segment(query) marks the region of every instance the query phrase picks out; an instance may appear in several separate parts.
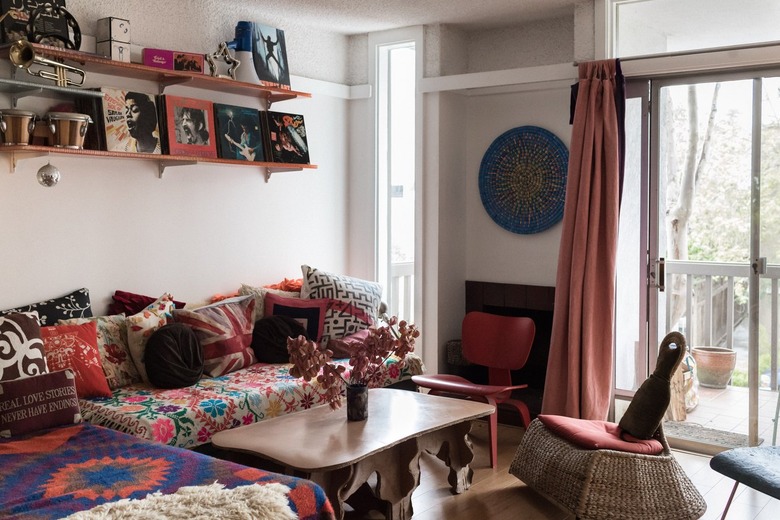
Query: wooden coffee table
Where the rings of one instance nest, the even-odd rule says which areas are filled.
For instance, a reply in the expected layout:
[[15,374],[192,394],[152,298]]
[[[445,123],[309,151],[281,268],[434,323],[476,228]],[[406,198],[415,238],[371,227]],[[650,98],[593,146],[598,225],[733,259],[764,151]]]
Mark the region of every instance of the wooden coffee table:
[[[350,422],[346,420],[346,405],[335,411],[328,406],[321,406],[217,433],[211,440],[216,448],[258,456],[284,466],[288,473],[305,476],[322,486],[331,502],[338,518],[344,518],[344,503],[351,497],[362,500],[368,496],[366,482],[373,473],[377,474],[376,484],[371,490],[372,498],[380,500],[388,519],[409,519],[412,515],[411,497],[419,482],[419,456],[424,451],[433,453],[450,467],[448,478],[453,493],[461,493],[470,487],[473,472],[468,465],[474,459],[471,444],[467,437],[473,420],[495,412],[494,406],[483,403],[430,395],[406,390],[384,389],[370,389],[369,394],[369,415],[366,421]],[[361,504],[349,499],[350,506],[360,509]]]

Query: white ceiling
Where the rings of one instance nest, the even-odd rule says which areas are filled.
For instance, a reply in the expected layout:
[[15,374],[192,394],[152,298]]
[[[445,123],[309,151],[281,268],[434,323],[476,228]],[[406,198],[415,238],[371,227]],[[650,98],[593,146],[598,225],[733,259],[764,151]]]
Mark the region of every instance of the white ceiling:
[[[573,15],[575,0],[282,0],[285,16],[298,21],[301,26],[307,26],[324,31],[352,35],[418,25],[435,24],[451,24],[467,31],[502,27],[540,20]],[[260,8],[268,0],[250,0]]]

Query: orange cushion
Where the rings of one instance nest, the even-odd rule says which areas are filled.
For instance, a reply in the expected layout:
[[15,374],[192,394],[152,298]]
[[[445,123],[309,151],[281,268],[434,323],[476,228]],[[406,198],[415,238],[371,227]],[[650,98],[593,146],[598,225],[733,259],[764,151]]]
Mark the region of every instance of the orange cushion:
[[578,419],[559,415],[539,415],[538,419],[550,430],[557,435],[578,446],[585,449],[607,449],[640,454],[657,455],[663,451],[663,445],[656,439],[641,440],[626,435],[627,440],[623,440],[620,436],[621,431],[618,424],[604,421]]

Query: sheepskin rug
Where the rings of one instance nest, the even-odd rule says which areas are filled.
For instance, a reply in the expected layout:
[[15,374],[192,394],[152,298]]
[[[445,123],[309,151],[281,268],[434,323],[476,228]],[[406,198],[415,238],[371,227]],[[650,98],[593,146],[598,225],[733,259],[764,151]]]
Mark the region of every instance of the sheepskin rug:
[[76,513],[66,518],[74,520],[117,520],[121,519],[146,520],[215,520],[293,520],[298,518],[288,505],[287,493],[290,489],[278,483],[270,483],[265,485],[253,484],[226,490],[222,484],[215,483],[207,486],[189,486],[180,488],[176,493],[164,495],[159,492],[147,495],[145,499],[125,499],[100,505],[90,510]]

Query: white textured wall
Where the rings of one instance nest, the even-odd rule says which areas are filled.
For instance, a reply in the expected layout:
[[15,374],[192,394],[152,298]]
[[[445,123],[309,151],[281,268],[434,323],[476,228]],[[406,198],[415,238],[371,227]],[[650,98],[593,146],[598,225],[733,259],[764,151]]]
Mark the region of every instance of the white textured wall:
[[483,155],[494,139],[507,130],[518,126],[531,125],[543,127],[558,136],[568,147],[572,131],[568,124],[569,102],[569,88],[559,88],[509,94],[470,97],[466,104],[467,116],[470,123],[466,129],[467,154],[466,159],[466,206],[467,224],[466,228],[467,258],[466,279],[548,286],[555,285],[556,270],[561,229],[560,223],[540,233],[528,235],[515,234],[503,229],[491,219],[482,205],[478,187],[478,174]]
[[152,47],[200,53],[211,53],[216,51],[220,42],[233,40],[236,23],[243,20],[257,22],[284,30],[291,71],[293,75],[342,83],[347,79],[347,36],[317,30],[302,25],[292,17],[285,16],[285,2],[265,2],[261,4],[236,0],[68,0],[66,6],[79,23],[83,34],[95,35],[96,20],[110,15],[130,20],[132,43],[145,47]]
[[[0,253],[0,309],[54,297],[84,286],[90,289],[96,314],[105,312],[112,291],[121,289],[155,296],[167,291],[183,301],[200,301],[216,293],[236,292],[241,283],[265,284],[299,276],[302,262],[335,272],[347,272],[346,220],[348,131],[343,125],[348,113],[347,101],[313,92],[315,97],[276,104],[273,108],[304,114],[307,124],[312,162],[320,167],[316,170],[274,173],[269,183],[265,183],[261,168],[207,164],[169,168],[159,180],[156,162],[127,159],[106,159],[56,155],[23,159],[12,174],[9,154],[0,154],[0,220],[3,224]],[[170,93],[260,108],[258,99],[178,86],[169,88]],[[147,82],[87,74],[90,81],[155,93],[157,85]],[[36,183],[35,172],[49,160],[62,171],[62,180],[55,188],[45,188]],[[26,98],[19,107],[42,113],[54,101]],[[292,78],[306,91],[312,82],[301,78]],[[0,107],[10,106],[6,95],[0,95]]]
[[468,53],[468,72],[479,72],[564,63],[572,60],[574,45],[574,21],[572,16],[539,21],[519,26],[494,30],[467,33],[466,38]]

